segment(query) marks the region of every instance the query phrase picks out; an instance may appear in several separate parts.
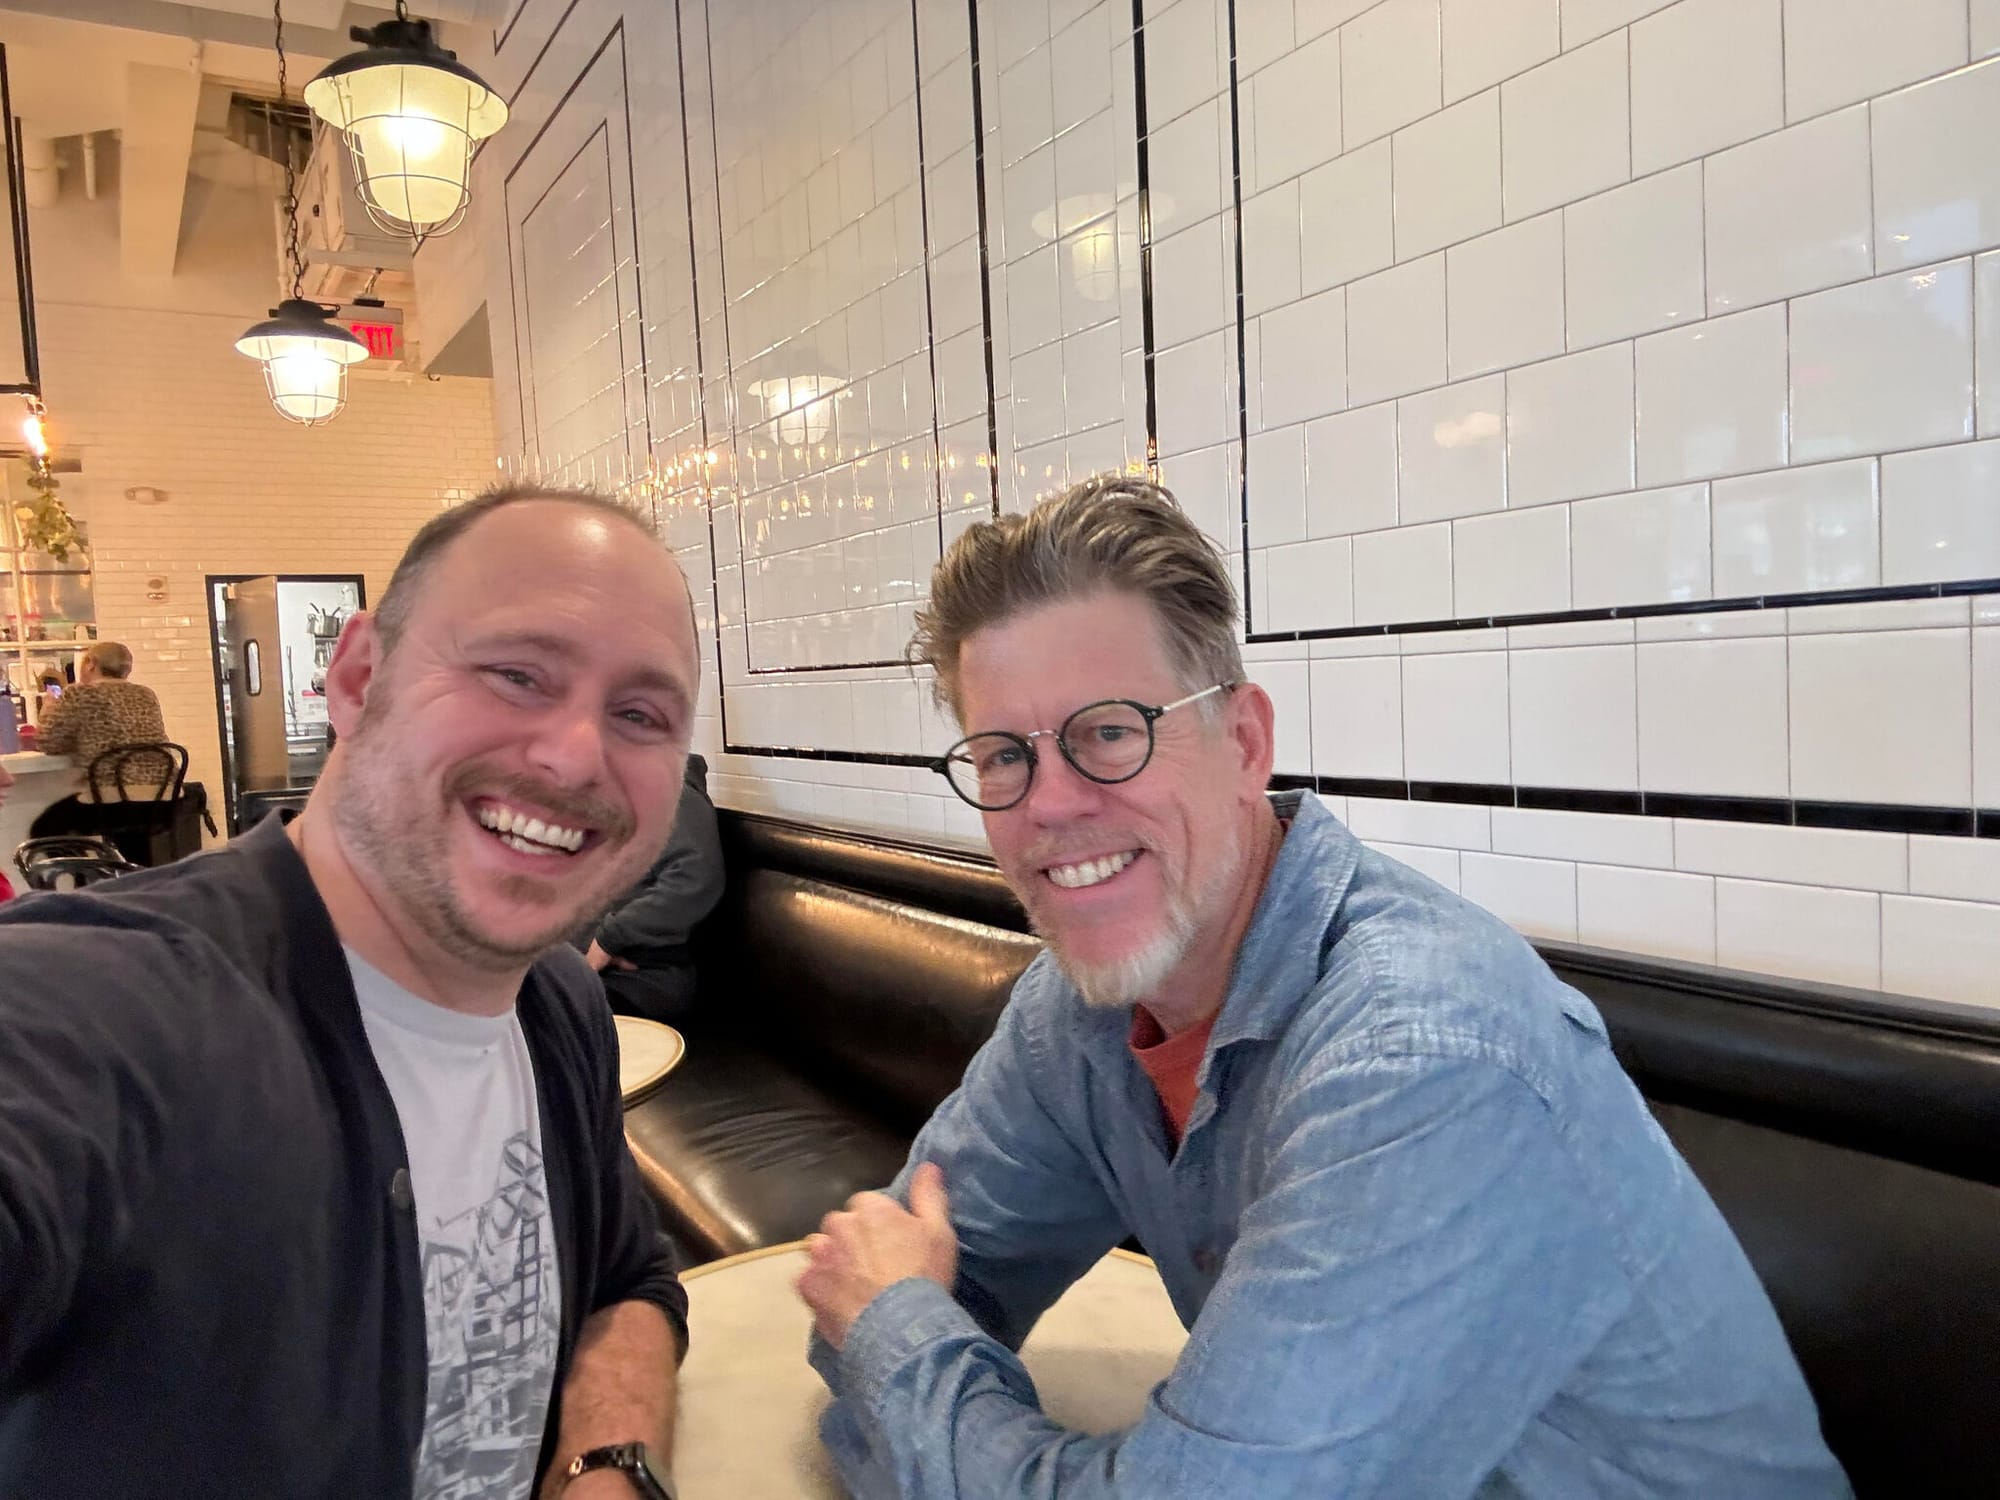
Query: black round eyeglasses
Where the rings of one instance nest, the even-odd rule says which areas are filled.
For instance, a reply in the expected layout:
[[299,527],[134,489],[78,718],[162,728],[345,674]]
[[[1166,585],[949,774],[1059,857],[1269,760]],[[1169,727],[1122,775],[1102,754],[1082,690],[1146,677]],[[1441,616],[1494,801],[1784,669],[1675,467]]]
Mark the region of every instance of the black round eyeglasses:
[[1101,700],[1077,709],[1055,730],[1038,730],[1024,735],[1006,731],[988,731],[965,737],[929,766],[945,777],[960,798],[981,811],[1002,811],[1017,805],[1027,796],[1038,761],[1034,739],[1052,735],[1064,759],[1082,776],[1100,784],[1118,784],[1135,778],[1149,763],[1155,747],[1155,722],[1171,711],[1232,689],[1235,683],[1221,683],[1157,707],[1125,699]]

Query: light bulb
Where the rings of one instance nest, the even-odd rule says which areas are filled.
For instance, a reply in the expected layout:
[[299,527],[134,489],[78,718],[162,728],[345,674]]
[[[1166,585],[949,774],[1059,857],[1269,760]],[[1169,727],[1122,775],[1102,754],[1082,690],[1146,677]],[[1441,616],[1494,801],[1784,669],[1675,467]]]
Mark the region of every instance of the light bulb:
[[351,133],[368,196],[383,213],[413,226],[440,223],[455,215],[467,197],[465,186],[471,144],[462,132],[427,114],[408,112],[370,116],[357,122]]
[[293,420],[308,424],[325,420],[336,413],[344,400],[344,365],[317,352],[296,352],[278,355],[266,362],[271,397],[280,412]]

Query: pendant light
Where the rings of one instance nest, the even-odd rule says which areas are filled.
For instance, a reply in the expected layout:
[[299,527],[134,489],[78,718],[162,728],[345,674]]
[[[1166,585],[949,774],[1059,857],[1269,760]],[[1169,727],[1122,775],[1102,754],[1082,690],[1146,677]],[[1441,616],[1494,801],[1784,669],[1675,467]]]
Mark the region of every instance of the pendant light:
[[304,99],[317,115],[345,135],[351,153],[358,193],[371,218],[388,232],[423,238],[455,228],[469,205],[469,164],[481,141],[502,129],[509,115],[506,101],[434,39],[430,21],[409,19],[405,0],[397,0],[395,18],[371,28],[354,27],[349,34],[366,48],[330,64],[304,88]]
[[[279,413],[289,420],[308,426],[318,426],[335,418],[346,404],[346,366],[368,358],[367,346],[357,335],[333,322],[333,310],[303,297],[304,263],[298,242],[298,204],[292,141],[288,130],[284,144],[285,214],[288,259],[292,270],[292,294],[271,311],[269,318],[250,327],[234,344],[238,352],[262,362],[268,396]],[[274,4],[275,32],[280,107],[286,101],[286,68],[281,10]]]

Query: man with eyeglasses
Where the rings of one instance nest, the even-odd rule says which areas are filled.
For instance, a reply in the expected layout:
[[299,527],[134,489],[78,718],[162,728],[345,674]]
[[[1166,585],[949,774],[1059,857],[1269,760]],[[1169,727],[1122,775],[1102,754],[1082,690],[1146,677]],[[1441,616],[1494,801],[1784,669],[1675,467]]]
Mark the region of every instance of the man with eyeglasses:
[[[844,1480],[859,1500],[1080,1500],[1283,1495],[1404,1500],[1628,1500],[1660,1496],[1809,1500],[1850,1495],[1773,1308],[1731,1232],[1614,1059],[1597,1013],[1503,923],[1357,841],[1311,796],[1265,794],[1273,762],[1273,704],[1241,668],[1234,599],[1221,558],[1161,488],[1114,476],[1085,483],[1032,512],[972,527],[939,564],[911,656],[935,668],[937,696],[968,732],[935,766],[982,816],[997,862],[1046,942],[957,1091],[927,1124],[889,1195],[863,1194],[824,1221],[798,1288],[816,1316],[813,1362],[836,1396],[821,1429]],[[1014,1350],[1065,1287],[1128,1235],[1150,1251],[1191,1337],[1131,1430],[1087,1436],[1050,1423]]]

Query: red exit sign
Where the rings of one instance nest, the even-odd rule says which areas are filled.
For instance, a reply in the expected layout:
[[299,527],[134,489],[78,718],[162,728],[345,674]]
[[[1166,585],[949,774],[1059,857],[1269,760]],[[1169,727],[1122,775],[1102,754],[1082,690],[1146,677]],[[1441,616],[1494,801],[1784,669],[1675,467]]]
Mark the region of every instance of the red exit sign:
[[346,325],[366,346],[370,357],[376,359],[393,359],[400,355],[400,328],[393,323],[353,322]]
[[358,302],[341,305],[336,319],[364,343],[371,359],[391,362],[400,361],[404,355],[403,336],[403,313],[401,308],[370,302]]

